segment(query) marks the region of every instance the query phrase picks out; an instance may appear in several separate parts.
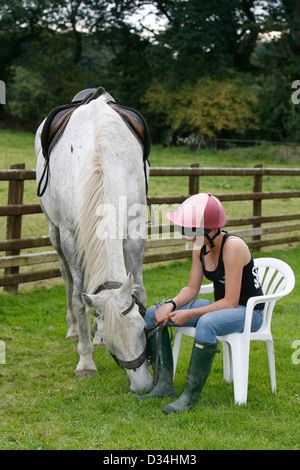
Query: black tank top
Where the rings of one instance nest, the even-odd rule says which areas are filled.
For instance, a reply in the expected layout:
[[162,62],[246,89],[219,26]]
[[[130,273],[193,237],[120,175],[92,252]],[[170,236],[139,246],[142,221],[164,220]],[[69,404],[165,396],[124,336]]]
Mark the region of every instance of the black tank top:
[[[219,300],[225,297],[225,270],[223,260],[223,248],[226,241],[231,234],[226,232],[223,237],[217,268],[213,271],[208,271],[205,269],[204,256],[205,250],[206,248],[204,244],[200,252],[200,259],[202,264],[204,276],[214,284],[214,293],[215,301]],[[243,269],[241,289],[239,304],[246,306],[247,302],[250,297],[258,296],[263,294],[256,268],[254,266],[254,261],[252,255],[249,262]],[[260,310],[264,309],[264,304],[259,304],[254,308]]]

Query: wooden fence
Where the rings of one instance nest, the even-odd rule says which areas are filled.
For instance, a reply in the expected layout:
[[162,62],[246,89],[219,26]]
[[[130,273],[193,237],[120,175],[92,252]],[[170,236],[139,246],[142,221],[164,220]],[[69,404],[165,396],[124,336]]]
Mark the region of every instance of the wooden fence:
[[[257,250],[261,247],[291,243],[300,241],[300,212],[271,215],[262,215],[262,200],[271,199],[300,198],[300,191],[296,190],[267,192],[262,191],[263,176],[300,176],[300,169],[288,168],[264,168],[260,166],[253,168],[201,168],[196,164],[190,167],[178,168],[150,168],[150,177],[165,177],[184,176],[189,178],[188,194],[191,195],[199,192],[199,176],[253,176],[253,191],[247,193],[213,194],[223,201],[252,201],[253,207],[252,217],[231,218],[227,222],[227,227],[233,228],[229,230],[247,239],[248,246]],[[8,204],[0,207],[0,217],[6,217],[6,240],[0,240],[0,251],[5,252],[4,256],[0,257],[0,269],[5,271],[0,277],[0,285],[6,290],[13,293],[17,293],[19,284],[60,277],[60,272],[58,268],[58,257],[55,251],[40,251],[36,253],[21,253],[21,250],[38,249],[51,246],[50,238],[46,235],[36,237],[22,238],[22,216],[32,214],[37,214],[42,212],[40,204],[23,204],[24,182],[30,180],[35,180],[35,170],[26,170],[24,164],[14,165],[8,170],[0,170],[0,181],[9,181],[8,196]],[[151,235],[147,241],[147,249],[144,260],[145,264],[190,257],[192,251],[186,246],[186,240],[172,236],[173,226],[159,224],[148,228]],[[151,196],[151,202],[153,206],[157,205],[182,203],[189,195],[176,195],[174,196]],[[44,264],[55,263],[54,267],[41,270],[31,270],[27,272],[20,272],[20,268]],[[246,227],[240,230],[235,227]],[[271,239],[266,237],[271,234]]]

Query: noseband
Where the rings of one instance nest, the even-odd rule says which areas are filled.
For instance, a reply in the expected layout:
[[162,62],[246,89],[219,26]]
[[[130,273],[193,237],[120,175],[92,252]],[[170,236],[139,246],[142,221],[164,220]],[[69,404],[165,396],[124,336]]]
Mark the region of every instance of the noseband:
[[[147,342],[146,340],[146,345],[144,350],[139,357],[131,361],[124,361],[118,358],[110,352],[113,358],[119,366],[125,369],[131,370],[135,370],[141,366],[148,358],[148,353]],[[127,309],[122,312],[120,312],[121,316],[125,316],[132,311],[132,310],[136,304],[138,306],[140,315],[145,318],[146,307],[142,303],[136,296],[132,294],[132,300],[131,304]],[[118,282],[113,281],[109,281],[102,284],[97,288],[94,294],[98,294],[100,292],[104,290],[111,289],[119,289],[123,284]],[[99,316],[97,313],[95,316]]]

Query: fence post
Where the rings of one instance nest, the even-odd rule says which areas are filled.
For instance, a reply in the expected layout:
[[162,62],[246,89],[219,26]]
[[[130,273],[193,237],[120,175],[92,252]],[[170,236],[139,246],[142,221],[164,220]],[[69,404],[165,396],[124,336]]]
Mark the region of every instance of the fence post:
[[[12,180],[9,182],[8,197],[8,204],[23,204],[24,180]],[[17,239],[21,238],[22,222],[22,215],[17,215],[13,216],[7,216],[7,225],[6,236],[7,240],[10,239]],[[5,286],[4,290],[10,293],[14,294],[18,294],[18,284],[14,284],[9,286]],[[19,273],[19,267],[13,267],[9,268],[5,268],[4,275],[14,274]],[[6,256],[16,255],[20,255],[20,251],[21,250],[17,249],[6,251]],[[16,165],[11,165],[10,169],[25,169],[25,164],[14,164]]]
[[[262,200],[260,199],[256,199],[254,200],[253,201],[253,216],[261,216],[262,214]],[[253,186],[253,192],[262,192],[262,175],[254,175]],[[254,241],[261,240],[261,235],[257,235],[252,237],[253,242]],[[261,223],[253,223],[253,228],[261,227]],[[262,164],[258,164],[253,168],[262,168],[263,166]],[[260,247],[259,247],[255,250],[260,251]]]
[[[199,192],[199,176],[190,175],[189,178],[189,195],[198,194]],[[189,166],[192,168],[199,168],[199,163],[195,163]]]

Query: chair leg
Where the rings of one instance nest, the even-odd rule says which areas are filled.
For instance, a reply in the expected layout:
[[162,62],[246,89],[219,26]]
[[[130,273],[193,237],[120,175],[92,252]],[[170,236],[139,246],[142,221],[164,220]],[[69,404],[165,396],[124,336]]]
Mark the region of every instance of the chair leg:
[[224,381],[228,383],[232,383],[233,380],[232,369],[231,351],[230,346],[227,342],[223,341],[223,377]]
[[270,374],[271,386],[272,393],[276,394],[276,379],[275,364],[275,360],[274,347],[273,340],[266,340],[267,350],[268,356],[269,370]]
[[174,341],[172,355],[173,353],[173,381],[175,376],[177,365],[180,349],[182,338],[182,334],[179,329],[178,327],[176,330]]
[[235,403],[240,405],[247,403],[248,381],[249,365],[249,342],[241,341],[236,337],[236,341],[231,344],[232,371],[233,377],[234,393]]

